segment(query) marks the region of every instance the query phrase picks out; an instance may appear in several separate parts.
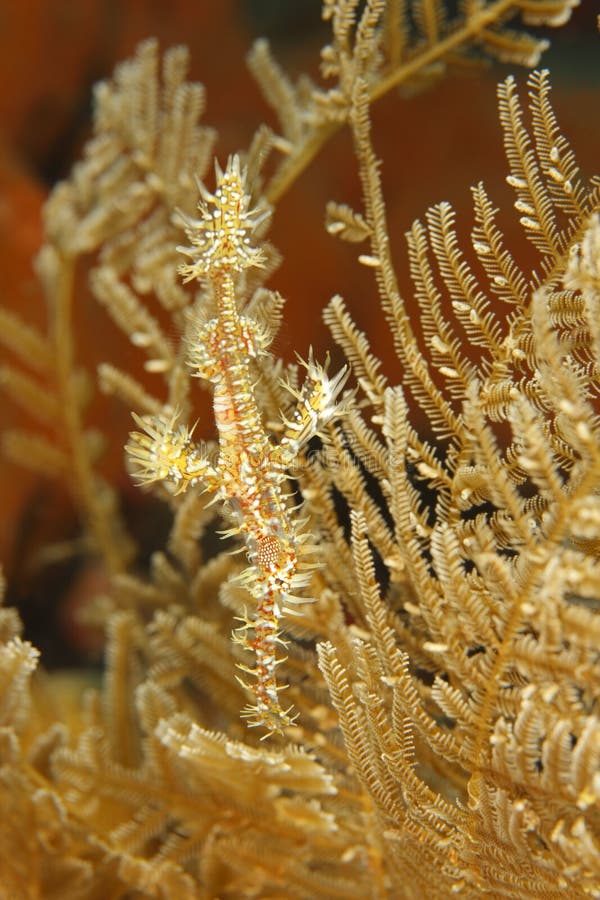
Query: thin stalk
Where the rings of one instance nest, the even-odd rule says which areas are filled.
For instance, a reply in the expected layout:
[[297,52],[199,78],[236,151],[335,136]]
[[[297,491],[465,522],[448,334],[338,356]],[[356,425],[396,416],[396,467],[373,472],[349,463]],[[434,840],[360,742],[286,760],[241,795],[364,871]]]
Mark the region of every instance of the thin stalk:
[[[374,85],[370,86],[370,104],[378,100],[392,89],[404,83],[424,68],[439,61],[457,50],[491,25],[505,18],[511,8],[518,5],[512,0],[497,0],[497,2],[470,17],[463,26],[448,34],[445,38],[426,48],[410,60],[402,63],[386,74]],[[348,120],[320,122],[295,152],[285,159],[272,177],[265,191],[266,200],[274,206],[314,160],[328,141]]]
[[97,478],[93,471],[85,437],[85,433],[75,379],[75,348],[72,324],[72,312],[75,271],[75,258],[55,248],[56,252],[57,273],[53,282],[50,299],[51,317],[51,337],[54,348],[56,388],[62,414],[60,435],[67,448],[72,467],[71,489],[92,536],[95,546],[102,556],[109,571],[114,574],[124,570],[131,555],[131,544],[116,531],[114,517],[106,502],[108,487]]

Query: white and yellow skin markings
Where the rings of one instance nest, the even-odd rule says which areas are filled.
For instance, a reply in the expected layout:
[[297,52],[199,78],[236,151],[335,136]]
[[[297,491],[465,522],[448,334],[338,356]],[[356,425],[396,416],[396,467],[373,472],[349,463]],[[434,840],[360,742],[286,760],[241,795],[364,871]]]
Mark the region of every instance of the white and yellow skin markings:
[[200,186],[199,219],[183,218],[190,246],[177,248],[191,260],[179,269],[185,280],[196,279],[210,283],[217,307],[217,317],[199,326],[189,351],[189,363],[196,375],[212,383],[219,452],[216,463],[210,464],[193,442],[191,433],[172,416],[134,418],[143,431],[133,433],[127,449],[141,481],[168,480],[182,491],[197,485],[227,503],[225,509],[233,521],[229,534],[243,535],[250,564],[238,578],[256,601],[256,610],[233,635],[235,640],[254,653],[254,667],[239,666],[253,681],[242,685],[253,695],[253,701],[243,712],[251,725],[265,726],[267,733],[280,732],[296,718],[280,705],[276,673],[278,644],[286,645],[280,636],[280,619],[298,599],[294,593],[308,583],[307,566],[302,564],[301,549],[311,535],[303,534],[286,497],[286,472],[301,448],[326,422],[341,411],[336,402],[346,377],[345,369],[330,379],[323,368],[309,358],[305,384],[297,396],[297,408],[290,420],[284,420],[285,431],[277,446],[266,433],[256,399],[249,360],[266,352],[269,341],[256,320],[240,315],[236,302],[236,278],[244,268],[263,265],[263,252],[251,242],[253,231],[266,214],[250,207],[238,158],[231,158],[224,173],[217,167],[217,186],[213,196]]

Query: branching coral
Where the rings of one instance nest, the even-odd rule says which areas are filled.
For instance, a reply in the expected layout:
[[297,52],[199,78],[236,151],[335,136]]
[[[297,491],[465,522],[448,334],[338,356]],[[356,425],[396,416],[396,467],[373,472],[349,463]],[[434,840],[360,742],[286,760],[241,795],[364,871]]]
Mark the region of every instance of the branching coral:
[[[431,81],[451,58],[471,51],[536,62],[540,43],[506,26],[509,15],[558,24],[569,16],[570,0],[469,3],[449,22],[440,3],[333,0],[323,5],[334,34],[321,59],[331,89],[286,79],[260,42],[250,63],[280,114],[282,135],[261,128],[247,153],[233,156],[211,192],[206,182],[213,135],[198,124],[202,90],[185,82],[186,53],[146,44],[97,91],[96,132],[72,178],[56,188],[47,206],[47,242],[38,260],[52,315],[47,336],[2,312],[2,339],[25,361],[34,349],[34,373],[3,380],[22,405],[55,424],[54,436],[12,435],[6,443],[47,473],[67,476],[91,544],[109,574],[109,587],[87,612],[106,627],[106,672],[101,689],[43,674],[12,609],[0,612],[1,897],[452,897],[579,897],[600,895],[599,567],[599,187],[584,180],[550,104],[548,73],[533,73],[527,113],[512,76],[499,87],[500,116],[522,235],[538,254],[534,272],[520,267],[483,184],[473,188],[472,250],[462,244],[449,203],[435,206],[406,235],[418,324],[394,268],[381,175],[370,124],[371,103],[396,83]],[[372,271],[402,373],[394,382],[338,295],[326,308],[325,320],[347,359],[348,372],[330,377],[309,357],[305,379],[267,351],[282,319],[283,299],[264,285],[276,262],[261,210],[274,203],[333,131],[344,124],[351,130],[364,200],[361,211],[334,200],[327,206],[327,232],[356,245],[358,260]],[[144,570],[133,562],[134,540],[124,538],[114,491],[98,479],[77,370],[70,312],[75,271],[80,256],[92,260],[92,292],[141,354],[157,389],[107,361],[99,371],[99,384],[134,410],[139,427],[128,447],[134,476],[172,512],[169,539]],[[200,448],[192,439],[197,397],[195,374],[211,386],[218,440]],[[235,678],[250,646],[256,656],[252,714],[271,732],[264,741],[238,717],[249,689]],[[298,583],[312,600],[279,618]],[[297,719],[282,711],[276,694],[285,681]],[[222,517],[227,521],[227,542],[210,540]],[[282,636],[288,658],[275,660],[272,644]],[[267,179],[265,156],[282,154]],[[235,643],[228,638],[236,618],[244,623]],[[187,234],[182,285],[182,222]],[[230,551],[248,554],[246,568]]]

